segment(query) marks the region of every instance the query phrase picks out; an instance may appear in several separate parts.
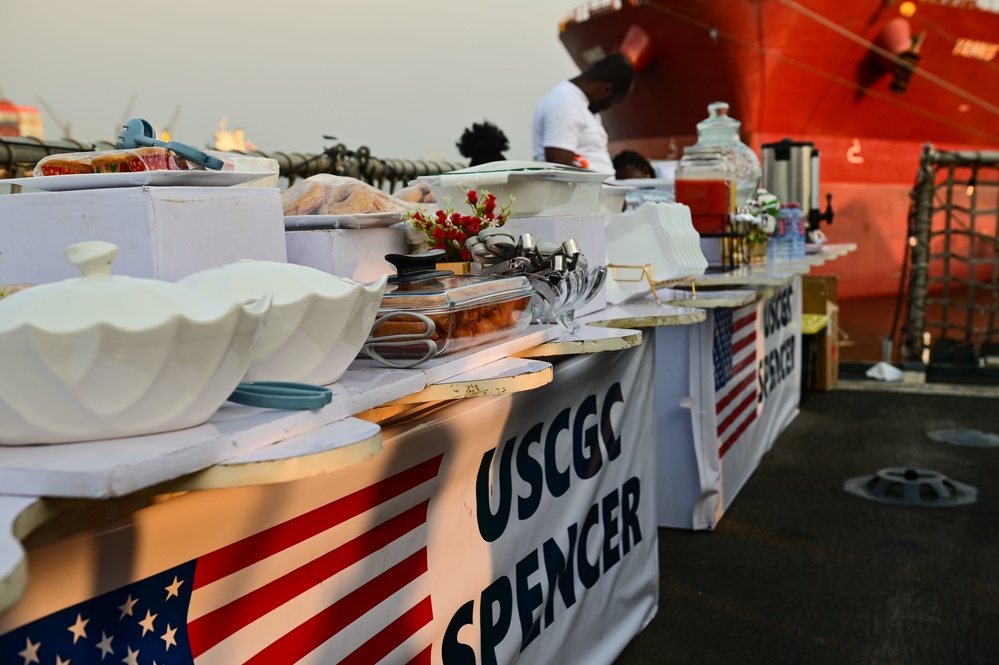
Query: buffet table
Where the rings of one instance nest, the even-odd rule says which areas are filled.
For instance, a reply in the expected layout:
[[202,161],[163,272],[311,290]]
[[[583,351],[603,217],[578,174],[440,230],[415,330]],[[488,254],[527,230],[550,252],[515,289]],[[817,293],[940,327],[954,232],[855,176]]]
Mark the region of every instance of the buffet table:
[[[822,246],[801,261],[750,265],[731,271],[707,274],[687,283],[690,288],[664,287],[640,299],[584,317],[587,322],[620,327],[652,327],[645,332],[655,346],[655,385],[657,522],[659,526],[688,529],[713,529],[779,435],[797,414],[801,387],[802,309],[801,274],[855,250],[855,243]],[[684,328],[655,326],[656,322],[641,315],[657,307],[657,302],[706,311],[705,322]]]
[[[5,496],[0,496],[0,654],[14,662],[98,662],[105,656],[169,663],[179,655],[200,662],[463,662],[479,653],[482,662],[513,662],[520,654],[543,663],[562,658],[609,663],[654,616],[658,602],[658,544],[655,515],[651,409],[652,349],[635,330],[586,327],[564,339],[556,327],[535,325],[513,340],[443,358],[416,370],[374,370],[359,360],[336,385],[333,403],[318,411],[286,412],[227,405],[206,425],[181,432],[90,444],[0,448]],[[655,317],[675,326],[704,319],[703,311],[663,306]]]
[[[356,363],[335,385],[333,402],[321,410],[290,413],[227,405],[206,425],[179,432],[88,444],[0,448],[0,656],[12,663],[156,662],[451,663],[567,662],[610,663],[658,611],[658,525],[711,529],[796,410],[800,356],[800,277],[807,266],[698,278],[695,292],[663,288],[657,295],[587,315],[578,334],[564,338],[557,327],[533,325],[516,339],[446,357],[414,370],[389,370]],[[727,397],[717,386],[740,385],[751,375],[752,399]],[[758,363],[772,360],[767,376],[757,392]],[[731,422],[723,403],[746,408]],[[741,288],[710,292],[727,283]]]

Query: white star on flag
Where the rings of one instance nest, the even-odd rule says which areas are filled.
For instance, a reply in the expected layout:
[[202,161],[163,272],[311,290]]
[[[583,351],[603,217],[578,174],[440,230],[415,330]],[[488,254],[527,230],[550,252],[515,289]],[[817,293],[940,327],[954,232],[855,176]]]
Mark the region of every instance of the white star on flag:
[[155,630],[154,629],[153,621],[158,617],[158,614],[152,614],[150,610],[147,609],[146,617],[141,621],[137,623],[143,628],[142,635],[145,636],[147,632]]
[[30,638],[27,638],[27,643],[25,649],[17,653],[24,659],[24,665],[31,663],[40,663],[37,653],[42,642],[33,643]]
[[128,655],[121,661],[127,665],[138,665],[138,657],[139,651],[133,651],[131,647],[128,647]]
[[171,628],[168,622],[166,631],[161,638],[166,643],[165,650],[169,650],[170,646],[176,646],[175,636],[177,629],[175,628]]
[[103,630],[102,632],[102,639],[96,646],[96,648],[100,649],[102,653],[101,657],[102,662],[108,653],[114,653],[111,643],[113,639],[113,636],[107,636]]
[[133,609],[135,605],[138,601],[138,599],[133,599],[130,594],[129,594],[127,599],[123,605],[119,606],[121,613],[120,619],[123,619],[125,615],[133,616]]
[[167,599],[168,600],[172,597],[179,597],[179,590],[183,582],[175,576],[174,577],[173,583],[164,589],[168,592]]
[[77,614],[76,622],[67,629],[74,635],[73,640],[73,644],[76,644],[79,638],[87,638],[86,627],[90,620],[90,619],[83,620],[81,614]]

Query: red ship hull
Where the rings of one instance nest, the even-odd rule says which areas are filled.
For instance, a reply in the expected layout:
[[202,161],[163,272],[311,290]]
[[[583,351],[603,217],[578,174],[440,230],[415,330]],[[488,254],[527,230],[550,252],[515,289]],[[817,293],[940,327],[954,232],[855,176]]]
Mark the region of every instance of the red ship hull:
[[[604,54],[619,51],[629,29],[640,28],[651,45],[651,63],[640,71],[636,93],[624,103],[602,114],[614,151],[631,147],[654,159],[675,159],[695,140],[696,123],[705,118],[710,101],[728,101],[731,115],[742,122],[743,139],[759,153],[760,145],[786,137],[813,142],[821,154],[821,194],[832,193],[836,221],[824,230],[834,242],[857,242],[858,251],[836,262],[829,270],[840,275],[840,295],[845,299],[896,293],[906,246],[909,193],[916,176],[923,144],[930,143],[941,149],[995,149],[999,143],[999,14],[965,3],[817,0],[626,0],[618,7],[610,6],[563,24],[560,39],[581,69]],[[903,57],[898,30],[917,38],[918,59],[903,92],[891,89],[900,85],[892,55]]]

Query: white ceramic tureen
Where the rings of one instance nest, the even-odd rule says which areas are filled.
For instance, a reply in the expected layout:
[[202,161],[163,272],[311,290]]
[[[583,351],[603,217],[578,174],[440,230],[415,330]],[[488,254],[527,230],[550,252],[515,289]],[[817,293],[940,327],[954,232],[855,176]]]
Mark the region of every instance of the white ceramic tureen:
[[238,305],[165,281],[109,275],[118,247],[106,242],[84,242],[66,248],[67,258],[79,268],[84,276],[25,289],[0,300],[0,444],[47,444],[113,438],[180,429],[204,423],[230,395],[246,372],[271,301],[268,294],[251,304]]
[[253,361],[245,380],[291,381],[327,385],[336,381],[356,356],[368,337],[386,285],[386,276],[373,284],[365,285],[306,266],[279,262],[245,260],[190,275],[177,283],[231,302],[242,302],[268,292],[272,293],[273,301],[267,324]]

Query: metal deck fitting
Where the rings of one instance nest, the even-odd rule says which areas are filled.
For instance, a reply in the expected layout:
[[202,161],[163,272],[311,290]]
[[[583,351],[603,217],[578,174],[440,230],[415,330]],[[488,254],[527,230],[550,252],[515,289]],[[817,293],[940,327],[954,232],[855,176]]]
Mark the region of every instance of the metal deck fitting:
[[857,477],[846,481],[843,490],[861,497],[884,503],[898,505],[943,507],[969,504],[977,501],[977,489],[969,485],[954,481],[935,471],[908,467],[892,467],[881,470],[872,476]]

